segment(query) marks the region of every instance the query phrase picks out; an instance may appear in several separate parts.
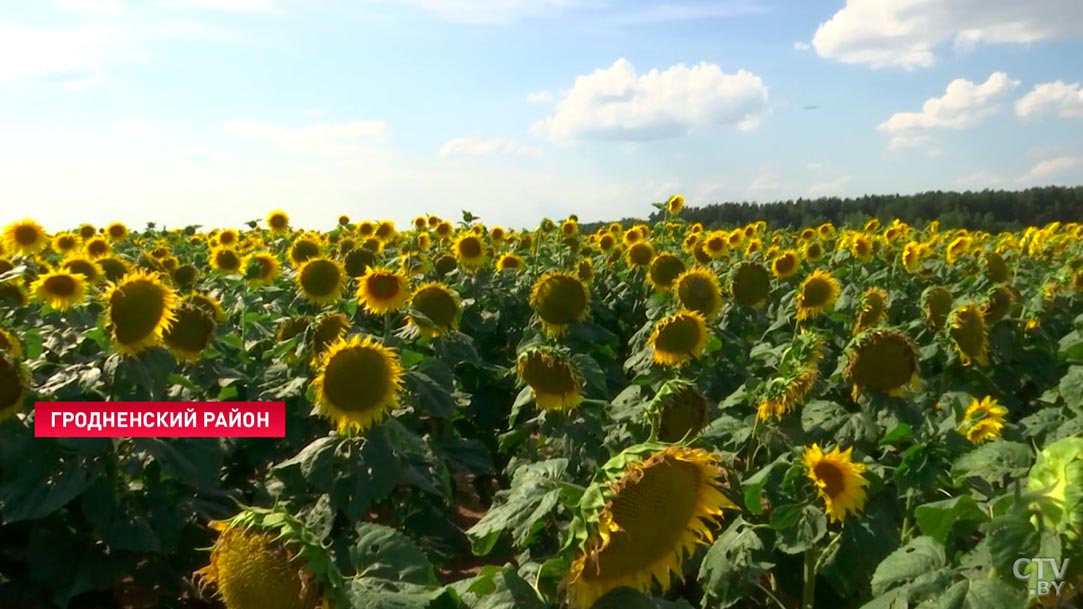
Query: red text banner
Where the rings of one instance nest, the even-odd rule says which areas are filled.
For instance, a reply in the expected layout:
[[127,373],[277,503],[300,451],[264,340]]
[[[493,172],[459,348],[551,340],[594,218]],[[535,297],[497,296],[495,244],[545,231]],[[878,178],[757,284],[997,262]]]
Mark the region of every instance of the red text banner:
[[280,438],[285,436],[285,402],[38,402],[35,406],[35,437],[255,437]]

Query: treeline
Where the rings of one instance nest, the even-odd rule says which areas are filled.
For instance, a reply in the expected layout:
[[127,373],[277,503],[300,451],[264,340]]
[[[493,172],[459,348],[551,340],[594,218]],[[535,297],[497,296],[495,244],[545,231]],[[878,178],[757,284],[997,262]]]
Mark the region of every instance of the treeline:
[[[1031,225],[1044,225],[1053,221],[1070,222],[1083,222],[1083,186],[1067,187],[1050,186],[1019,191],[989,190],[957,192],[933,191],[909,195],[867,195],[856,198],[829,197],[814,199],[800,199],[766,203],[730,202],[685,209],[680,216],[689,222],[699,222],[710,228],[742,225],[762,219],[772,228],[800,228],[817,225],[829,221],[837,225],[857,226],[874,217],[886,222],[898,218],[914,226],[921,227],[934,220],[939,220],[941,226],[993,232],[1018,230]],[[626,218],[620,221],[627,226],[645,220]],[[661,212],[656,212],[646,220],[653,223],[661,219]],[[590,232],[603,224],[581,226],[583,231]]]

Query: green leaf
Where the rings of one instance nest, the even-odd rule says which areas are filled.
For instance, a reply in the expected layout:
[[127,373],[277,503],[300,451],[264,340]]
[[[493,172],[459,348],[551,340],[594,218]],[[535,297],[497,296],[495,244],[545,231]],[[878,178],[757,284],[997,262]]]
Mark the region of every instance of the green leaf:
[[964,522],[981,523],[989,519],[969,494],[949,499],[925,504],[917,507],[915,513],[917,523],[923,534],[931,537],[945,545],[955,523]]
[[764,488],[767,484],[771,475],[777,468],[785,465],[789,465],[790,455],[787,453],[783,453],[773,462],[764,467],[742,482],[744,493],[745,506],[752,514],[757,515],[762,513],[762,509],[761,500]]
[[683,600],[672,602],[657,598],[648,597],[633,589],[626,587],[621,587],[612,590],[597,600],[589,609],[691,609],[691,605]]
[[942,570],[947,564],[944,546],[931,537],[923,536],[914,539],[885,558],[878,566],[871,581],[872,593],[878,596],[904,583],[912,581],[920,576]]
[[698,579],[704,590],[704,604],[721,609],[732,606],[747,596],[756,582],[774,566],[770,550],[759,535],[756,527],[747,523],[740,516],[726,530],[709,549],[701,564]]
[[1083,366],[1075,365],[1070,367],[1068,371],[1061,379],[1058,386],[1059,394],[1064,400],[1066,405],[1071,409],[1078,412],[1083,410]]
[[560,504],[562,488],[559,481],[568,465],[568,459],[552,459],[523,466],[515,471],[510,490],[498,492],[492,508],[467,532],[475,555],[483,556],[491,552],[503,532],[510,531],[517,546],[522,548],[528,546],[536,533],[546,525],[546,519],[550,512]]
[[958,479],[965,477],[978,477],[992,484],[999,484],[1005,477],[1017,477],[1025,474],[1031,462],[1031,452],[1029,447],[1022,443],[998,440],[985,444],[956,460],[952,468],[952,476]]
[[434,569],[423,551],[410,539],[395,529],[375,523],[360,523],[355,530],[359,538],[350,549],[350,559],[355,570],[360,576],[425,585],[439,585]]
[[847,519],[844,524],[835,550],[825,557],[820,573],[831,586],[844,598],[860,598],[868,593],[869,582],[878,564],[899,546],[900,534],[895,517],[895,498],[882,495],[870,498],[862,515],[858,518]]
[[1041,548],[1040,534],[1031,523],[1027,514],[1023,512],[1013,512],[996,517],[984,527],[986,536],[980,544],[988,549],[992,565],[1002,576],[1010,576],[1015,562],[1018,558],[1038,556]]
[[219,485],[219,474],[225,454],[218,438],[178,438],[174,439],[137,438],[132,441],[137,450],[147,450],[170,476],[182,483],[203,490],[214,488]]
[[458,596],[453,589],[446,587],[431,587],[399,582],[391,582],[375,578],[357,577],[349,581],[345,593],[352,609],[456,609],[463,606]]
[[[815,546],[827,534],[827,517],[819,507],[814,505],[805,505],[798,511],[798,517],[794,523],[781,531],[778,535],[777,542],[777,547],[780,551],[790,554],[797,554]],[[776,524],[772,522],[772,529]]]
[[25,464],[11,480],[0,487],[0,515],[3,525],[21,521],[41,519],[59,509],[77,497],[90,486],[97,475],[99,468],[96,463],[79,458],[58,456],[49,461],[37,460]]
[[532,586],[510,567],[500,567],[492,565],[483,568],[477,576],[451,585],[458,592],[465,604],[472,609],[542,609],[546,607]]

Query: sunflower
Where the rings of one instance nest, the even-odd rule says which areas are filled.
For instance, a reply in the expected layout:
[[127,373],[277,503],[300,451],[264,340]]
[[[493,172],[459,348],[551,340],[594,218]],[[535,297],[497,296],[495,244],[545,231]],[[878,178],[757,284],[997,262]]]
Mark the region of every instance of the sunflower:
[[647,279],[650,285],[657,291],[668,291],[673,288],[676,279],[686,271],[686,266],[682,260],[676,255],[669,253],[664,253],[655,257],[648,270]]
[[813,318],[833,309],[840,292],[839,282],[834,276],[821,270],[815,270],[803,281],[798,291],[796,298],[798,320],[804,320]]
[[350,319],[338,311],[327,315],[320,316],[311,324],[312,328],[311,339],[314,356],[313,363],[318,366],[319,359],[327,350],[331,346],[347,335],[351,327]]
[[676,293],[681,306],[688,310],[697,312],[708,319],[714,317],[720,310],[722,306],[722,293],[717,277],[711,272],[705,269],[690,269],[678,276],[674,283],[676,287]]
[[470,233],[466,233],[459,237],[454,246],[454,252],[458,267],[467,272],[473,272],[480,268],[485,262],[487,255],[486,249],[481,239],[477,235]]
[[251,285],[260,284],[270,285],[281,275],[281,264],[277,256],[270,252],[262,251],[252,253],[246,256],[244,260],[245,277]]
[[983,310],[983,315],[988,325],[994,324],[1006,317],[1011,310],[1016,299],[1016,295],[1010,287],[1004,284],[996,285],[989,289]]
[[897,331],[872,329],[859,334],[851,343],[847,353],[848,361],[844,371],[845,378],[853,384],[852,396],[856,400],[865,389],[872,389],[888,395],[901,396],[907,387],[918,386],[918,354],[916,348],[907,336]]
[[163,335],[175,319],[177,300],[175,291],[161,282],[157,275],[138,269],[127,274],[120,282],[111,284],[104,296],[107,307],[108,325],[118,352],[128,355],[137,354],[160,343]]
[[290,219],[288,215],[283,211],[279,210],[274,210],[267,215],[266,221],[271,232],[281,234],[288,232]]
[[59,266],[61,270],[75,274],[82,275],[88,284],[95,284],[105,276],[105,272],[98,262],[82,256],[73,256],[63,260]]
[[445,220],[440,222],[434,227],[434,231],[440,239],[445,240],[450,238],[454,232],[454,228],[451,222]]
[[89,239],[84,242],[83,248],[88,257],[95,259],[106,257],[112,252],[112,245],[103,237],[97,236]]
[[524,262],[522,258],[512,253],[505,253],[497,260],[496,267],[498,271],[521,271],[523,268]]
[[436,259],[433,264],[434,271],[441,277],[445,276],[458,269],[458,264],[455,257],[449,254],[443,254]]
[[685,204],[685,200],[684,195],[674,195],[669,198],[666,203],[666,208],[669,215],[674,216],[679,215],[683,209]]
[[446,285],[434,282],[430,282],[421,285],[412,295],[409,308],[422,314],[425,317],[408,316],[409,322],[418,328],[423,335],[433,337],[458,328],[460,308],[458,295]]
[[765,303],[770,293],[770,274],[762,264],[750,261],[743,261],[732,269],[729,280],[729,290],[735,302],[745,307],[759,307]]
[[817,443],[804,449],[803,460],[809,478],[815,487],[819,496],[824,500],[827,513],[830,519],[835,522],[841,522],[850,514],[859,514],[864,508],[867,499],[865,487],[869,484],[863,475],[866,470],[866,465],[852,461],[852,447],[841,453],[837,445],[830,453],[824,453]]
[[97,234],[97,229],[93,225],[84,223],[80,225],[77,232],[80,238],[84,240],[91,238]]
[[23,349],[20,341],[14,332],[0,326],[0,354],[9,354],[16,358],[23,358]]
[[239,232],[235,229],[223,229],[217,236],[217,242],[219,246],[227,248],[234,248],[239,245],[240,237]]
[[301,334],[310,327],[311,323],[310,317],[302,316],[294,316],[279,320],[276,327],[275,335],[277,342],[284,342],[293,339]]
[[314,237],[307,235],[301,235],[294,240],[290,246],[288,254],[289,260],[293,267],[298,267],[311,258],[319,256],[322,248],[319,240]]
[[795,275],[800,266],[800,259],[795,250],[785,250],[771,261],[771,269],[775,276],[781,279],[785,279]]
[[857,335],[866,329],[878,325],[884,320],[889,303],[889,297],[886,291],[878,287],[871,287],[863,294],[859,311],[853,330],[853,335]]
[[212,267],[219,272],[226,275],[235,275],[241,273],[243,262],[242,256],[233,248],[222,246],[211,249],[210,256],[210,263]]
[[85,278],[82,274],[70,272],[65,270],[56,270],[42,275],[31,285],[30,289],[36,299],[45,303],[54,310],[65,311],[84,302],[86,298],[87,283]]
[[709,525],[728,509],[740,509],[721,492],[726,476],[714,454],[702,449],[647,443],[626,449],[603,466],[591,487],[584,493],[573,529],[581,531],[579,551],[568,572],[565,583],[573,606],[587,609],[610,590],[625,586],[647,594],[656,580],[663,592],[669,589],[672,573],[682,575],[684,559],[699,545],[710,543],[713,536]]
[[422,232],[417,234],[416,241],[418,249],[423,251],[429,249],[431,245],[432,241],[431,235],[427,232]]
[[112,242],[119,242],[125,240],[129,234],[129,230],[126,225],[120,222],[114,222],[109,224],[108,224],[105,230],[105,234]]
[[367,311],[375,315],[382,315],[402,309],[408,302],[411,296],[408,284],[408,278],[403,274],[392,270],[373,267],[368,269],[358,280],[359,284],[356,292],[356,296]]
[[757,238],[752,238],[747,241],[745,252],[745,256],[750,257],[754,254],[761,251],[763,247],[763,244],[761,240]]
[[304,262],[298,270],[295,279],[300,294],[307,300],[319,306],[339,300],[346,285],[346,274],[342,264],[337,261],[324,257],[314,257]]
[[522,383],[531,388],[538,408],[547,411],[567,412],[577,407],[581,402],[581,388],[585,381],[570,358],[562,352],[550,347],[535,347],[523,351],[517,358],[516,370]]
[[954,239],[948,246],[945,252],[945,259],[948,264],[955,264],[961,256],[965,254],[970,248],[971,241],[970,237],[965,234]]
[[565,236],[572,236],[578,234],[578,224],[576,220],[572,219],[569,219],[564,221],[561,225],[561,233]]
[[20,287],[20,284],[13,281],[8,281],[4,282],[0,282],[0,305],[13,305],[18,308],[26,305],[27,298],[24,292]]
[[995,283],[1003,283],[1009,281],[1011,277],[1011,272],[1007,264],[1002,255],[993,251],[983,254],[983,260],[988,278]]
[[871,261],[874,253],[874,248],[873,243],[869,237],[863,234],[857,234],[852,239],[850,245],[850,251],[853,257],[864,263]]
[[3,235],[3,242],[7,251],[17,255],[31,256],[44,251],[48,246],[49,242],[48,237],[43,228],[33,220],[25,219],[8,225],[5,229]]
[[760,421],[767,421],[773,418],[781,420],[785,414],[792,411],[805,402],[809,394],[814,388],[819,378],[818,360],[814,360],[804,364],[789,374],[770,380],[765,386],[762,398],[757,407],[757,416]]
[[392,349],[377,342],[369,337],[355,336],[349,339],[342,338],[328,347],[319,360],[318,373],[313,382],[317,403],[323,414],[334,420],[340,431],[350,428],[363,431],[382,421],[398,404],[398,397],[403,389],[403,369],[398,356]]
[[950,290],[942,286],[931,286],[923,291],[920,301],[926,323],[938,330],[944,329],[948,316],[951,312],[954,305],[954,298]]
[[384,243],[390,243],[397,235],[397,234],[394,222],[387,220],[381,220],[376,226],[372,235]]
[[599,237],[598,244],[599,249],[603,252],[609,252],[617,245],[617,238],[613,234],[607,233]]
[[627,249],[626,256],[628,264],[632,266],[645,267],[649,265],[655,256],[655,250],[652,244],[646,241],[637,241]]
[[963,365],[968,366],[975,362],[981,365],[986,365],[988,348],[989,344],[985,319],[982,310],[974,304],[965,304],[953,310],[947,319],[948,333]]
[[208,348],[215,334],[216,324],[213,316],[203,309],[191,303],[183,303],[177,310],[176,320],[165,332],[163,336],[165,344],[179,361],[193,362],[198,361],[203,352]]
[[365,274],[366,271],[374,265],[375,261],[375,256],[372,251],[363,247],[361,248],[353,249],[345,254],[343,261],[345,272],[351,277],[357,278]]
[[0,423],[20,410],[29,388],[29,377],[26,371],[12,353],[0,352]]
[[284,511],[242,507],[242,511],[231,519],[210,525],[220,533],[211,549],[209,564],[194,573],[194,580],[201,592],[212,586],[225,609],[313,609],[332,606],[328,595],[330,578],[341,579],[341,574],[328,564],[332,562],[325,548],[312,540],[314,536],[298,521]]
[[546,332],[551,335],[559,335],[564,333],[572,322],[585,320],[589,313],[591,300],[589,288],[577,277],[566,272],[548,272],[537,280],[532,289],[530,297],[530,304],[537,314]]
[[661,442],[676,443],[686,439],[694,438],[709,422],[709,405],[706,396],[689,381],[676,379],[667,381],[647,406],[647,412],[656,438]]
[[626,246],[630,246],[636,244],[644,238],[643,232],[637,227],[633,227],[623,232],[623,241]]
[[982,399],[972,398],[970,403],[963,415],[962,420],[959,425],[959,430],[972,444],[981,444],[999,437],[1002,433],[1008,411],[989,395]]
[[77,234],[69,232],[65,232],[56,235],[52,240],[52,245],[55,250],[62,254],[68,254],[79,248],[80,244],[80,239]]
[[669,316],[657,322],[649,339],[653,352],[653,362],[665,366],[676,366],[702,355],[707,345],[709,332],[703,315],[694,311],[682,311]]

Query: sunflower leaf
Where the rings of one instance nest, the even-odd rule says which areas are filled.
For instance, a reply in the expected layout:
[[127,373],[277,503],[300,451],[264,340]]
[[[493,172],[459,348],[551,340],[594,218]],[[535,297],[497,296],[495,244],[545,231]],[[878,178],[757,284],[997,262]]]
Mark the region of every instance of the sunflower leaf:
[[923,575],[933,573],[944,568],[947,563],[944,546],[933,538],[928,536],[922,536],[914,539],[885,558],[878,566],[871,580],[872,593],[879,596],[906,582],[911,582]]

